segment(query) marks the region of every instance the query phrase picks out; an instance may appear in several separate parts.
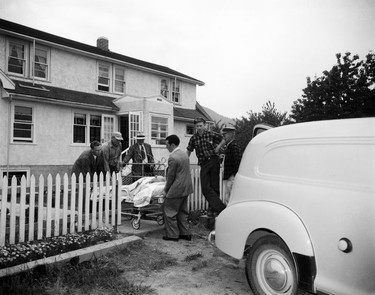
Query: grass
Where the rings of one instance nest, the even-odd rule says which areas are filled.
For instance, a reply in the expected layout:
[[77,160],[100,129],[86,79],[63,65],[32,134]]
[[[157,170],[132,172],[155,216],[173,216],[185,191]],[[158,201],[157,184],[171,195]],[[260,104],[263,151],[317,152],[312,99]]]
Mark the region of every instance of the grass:
[[[66,294],[75,295],[81,294],[104,295],[115,295],[119,294],[132,295],[154,295],[155,291],[151,287],[132,283],[131,280],[135,273],[144,276],[150,276],[152,273],[169,267],[178,265],[177,259],[166,253],[158,249],[147,244],[143,239],[130,244],[127,248],[116,249],[111,253],[99,258],[79,264],[75,264],[73,259],[70,264],[65,264],[58,266],[42,266],[23,273],[3,278],[0,278],[0,295],[27,295],[31,294],[44,295]],[[194,261],[193,271],[196,271],[207,266],[207,261],[201,261],[202,253],[198,252],[187,255],[184,260],[187,262]],[[198,223],[193,223],[194,232],[194,236],[198,238],[204,238],[208,230]],[[198,221],[199,214],[193,218]]]
[[49,294],[93,294],[97,295],[102,294],[125,294],[129,295],[154,294],[154,292],[150,286],[146,286],[131,283],[126,277],[127,271],[141,268],[147,272],[156,271],[177,262],[161,252],[156,251],[151,258],[144,254],[151,253],[142,240],[129,247],[122,250],[117,249],[111,254],[89,261],[76,265],[67,264],[60,267],[40,267],[24,273],[0,279],[0,294],[5,295],[17,295],[36,294],[40,295]]

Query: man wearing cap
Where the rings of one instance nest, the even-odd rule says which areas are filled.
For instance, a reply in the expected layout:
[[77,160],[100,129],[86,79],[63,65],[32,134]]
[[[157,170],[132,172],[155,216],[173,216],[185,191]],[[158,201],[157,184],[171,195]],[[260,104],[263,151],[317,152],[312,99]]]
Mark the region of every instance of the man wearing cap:
[[101,158],[102,159],[103,171],[105,174],[109,171],[112,176],[113,171],[114,172],[116,173],[120,171],[121,163],[121,158],[122,146],[121,142],[123,139],[122,134],[119,132],[113,132],[110,141],[104,143],[102,147]]
[[153,174],[152,165],[150,165],[154,163],[154,159],[151,146],[150,144],[144,142],[145,140],[145,135],[142,133],[138,133],[136,137],[137,142],[130,147],[126,155],[123,160],[123,163],[126,164],[132,159],[132,173],[134,182],[143,176],[152,176]]
[[222,136],[215,132],[206,130],[206,122],[204,118],[195,118],[194,122],[196,130],[196,132],[190,139],[187,148],[187,153],[190,157],[191,152],[195,150],[198,159],[198,163],[201,167],[200,173],[202,192],[209,204],[208,216],[211,217],[225,209],[225,205],[220,198],[220,159],[218,155],[220,148],[219,144],[222,140]]
[[239,168],[240,163],[242,156],[241,150],[237,143],[235,139],[235,128],[231,126],[225,126],[222,130],[223,138],[223,142],[219,145],[225,145],[224,166],[223,184],[224,186],[224,202],[226,205],[229,201],[232,188],[235,176]]

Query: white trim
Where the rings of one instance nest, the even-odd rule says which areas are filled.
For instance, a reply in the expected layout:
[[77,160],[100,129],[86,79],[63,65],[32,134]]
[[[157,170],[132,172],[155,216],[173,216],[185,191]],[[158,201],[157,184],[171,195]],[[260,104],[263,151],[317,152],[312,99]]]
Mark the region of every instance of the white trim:
[[15,90],[15,83],[5,74],[1,68],[0,69],[0,81],[4,89]]

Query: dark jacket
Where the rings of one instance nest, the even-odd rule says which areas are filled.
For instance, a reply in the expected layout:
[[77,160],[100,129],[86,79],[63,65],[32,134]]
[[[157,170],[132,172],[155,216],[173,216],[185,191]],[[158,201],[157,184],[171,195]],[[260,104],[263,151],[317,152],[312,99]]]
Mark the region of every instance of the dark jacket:
[[91,180],[92,180],[93,174],[98,171],[98,166],[97,162],[99,162],[94,157],[91,151],[92,150],[86,150],[81,154],[75,162],[72,168],[71,174],[75,173],[76,177],[76,178],[78,182],[79,175],[81,172],[85,180],[86,175],[88,172],[91,176]]

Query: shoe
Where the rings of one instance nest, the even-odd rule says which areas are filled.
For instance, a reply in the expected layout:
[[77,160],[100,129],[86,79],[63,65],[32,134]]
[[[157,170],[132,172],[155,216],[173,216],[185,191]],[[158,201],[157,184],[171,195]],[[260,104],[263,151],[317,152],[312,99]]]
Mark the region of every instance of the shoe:
[[191,241],[192,237],[192,235],[179,235],[179,239],[185,239],[183,240]]
[[173,241],[178,242],[179,240],[179,238],[173,238],[165,236],[163,236],[162,239],[168,241]]

